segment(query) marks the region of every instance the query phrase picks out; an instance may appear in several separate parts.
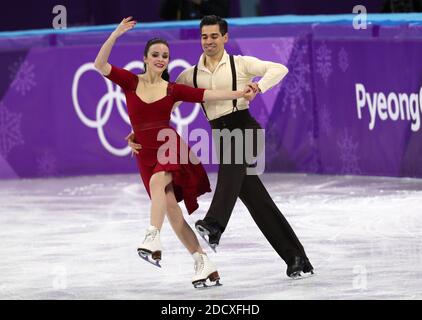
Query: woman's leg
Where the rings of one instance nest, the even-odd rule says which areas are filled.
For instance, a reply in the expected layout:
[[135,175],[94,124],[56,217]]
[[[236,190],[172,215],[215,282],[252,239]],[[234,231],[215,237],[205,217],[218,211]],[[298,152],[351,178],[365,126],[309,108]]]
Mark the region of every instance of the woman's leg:
[[182,211],[176,200],[172,184],[170,182],[165,189],[166,197],[167,217],[173,229],[180,240],[187,249],[191,254],[196,253],[194,252],[204,253],[203,249],[199,244],[198,240],[195,234],[191,228],[184,219]]
[[149,183],[151,199],[151,206],[150,221],[151,225],[155,227],[160,230],[163,223],[166,210],[166,194],[165,190],[167,185],[172,182],[172,177],[171,173],[162,171],[154,174],[151,178]]
[[191,254],[195,263],[194,265],[195,273],[192,279],[192,284],[196,287],[205,286],[207,279],[216,283],[213,285],[219,285],[220,276],[215,265],[204,252],[201,247],[195,234],[185,220],[182,213],[181,209],[176,200],[171,182],[166,188],[166,196],[167,216],[169,221],[177,236]]

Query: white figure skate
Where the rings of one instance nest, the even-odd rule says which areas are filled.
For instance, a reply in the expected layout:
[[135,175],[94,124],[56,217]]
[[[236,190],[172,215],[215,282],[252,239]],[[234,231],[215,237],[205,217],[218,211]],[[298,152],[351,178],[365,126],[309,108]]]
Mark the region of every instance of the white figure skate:
[[[192,255],[195,261],[194,269],[195,267],[195,274],[192,279],[192,283],[195,288],[205,288],[223,285],[219,283],[220,277],[217,271],[216,267],[214,263],[210,261],[207,255],[196,252]],[[214,284],[210,285],[206,284],[208,278]]]
[[147,231],[145,238],[142,244],[138,247],[137,251],[139,256],[146,261],[156,266],[161,268],[160,262],[161,258],[161,254],[162,248],[160,238],[160,232],[155,226],[150,226]]

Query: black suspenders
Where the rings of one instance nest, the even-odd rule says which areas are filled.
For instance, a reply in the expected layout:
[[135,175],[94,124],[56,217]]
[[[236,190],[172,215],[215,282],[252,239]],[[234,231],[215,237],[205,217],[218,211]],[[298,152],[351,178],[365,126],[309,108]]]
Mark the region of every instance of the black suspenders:
[[[232,77],[232,90],[235,91],[237,90],[237,83],[236,70],[233,55],[230,55],[230,62]],[[198,88],[197,81],[197,76],[198,68],[196,64],[194,68],[193,79],[193,84],[195,88]],[[235,100],[232,100],[233,105],[233,109],[232,112],[238,111],[237,104],[237,99],[233,99]],[[208,120],[209,120],[203,103],[201,103],[202,108],[204,113]]]
[[[230,63],[232,75],[232,90],[235,91],[237,90],[237,81],[236,70],[235,66],[234,59],[233,55],[230,55]],[[232,112],[238,111],[237,104],[237,99],[234,99],[233,102],[233,108]]]

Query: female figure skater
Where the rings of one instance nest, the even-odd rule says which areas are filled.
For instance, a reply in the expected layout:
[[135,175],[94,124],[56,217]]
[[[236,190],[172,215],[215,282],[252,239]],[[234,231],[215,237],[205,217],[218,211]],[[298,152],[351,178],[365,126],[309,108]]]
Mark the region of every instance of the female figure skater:
[[[190,160],[185,164],[180,162],[180,147],[185,145],[174,129],[169,124],[172,109],[175,101],[201,102],[205,101],[230,100],[241,98],[251,99],[254,91],[247,87],[242,91],[231,91],[209,90],[195,88],[168,82],[169,76],[167,68],[170,56],[169,47],[166,41],[161,39],[152,39],[146,44],[143,57],[145,68],[145,73],[137,75],[127,70],[119,68],[108,63],[108,59],[115,41],[127,31],[133,28],[137,22],[128,17],[121,22],[102,46],[95,60],[95,68],[109,79],[120,86],[124,91],[130,120],[137,142],[141,144],[142,148],[136,156],[142,180],[151,200],[150,225],[147,230],[144,241],[138,248],[139,255],[147,261],[160,267],[161,253],[160,231],[166,214],[171,225],[180,240],[192,255],[195,262],[195,274],[192,279],[193,287],[206,286],[207,278],[217,286],[220,278],[215,265],[209,259],[201,247],[195,234],[185,220],[178,202],[184,200],[189,215],[198,208],[197,197],[211,191],[207,175],[201,163],[193,164]],[[165,142],[157,139],[161,129],[173,130],[177,139],[177,161],[173,163],[160,163],[159,158],[159,149]]]

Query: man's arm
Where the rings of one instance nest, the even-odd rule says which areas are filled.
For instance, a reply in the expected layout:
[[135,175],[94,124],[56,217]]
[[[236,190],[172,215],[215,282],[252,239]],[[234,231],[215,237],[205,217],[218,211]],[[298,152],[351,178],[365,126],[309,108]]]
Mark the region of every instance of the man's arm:
[[179,84],[182,84],[187,85],[191,87],[194,87],[193,82],[193,67],[191,68],[186,69],[180,73],[175,82]]
[[239,61],[241,66],[248,76],[253,77],[263,77],[257,83],[258,88],[259,86],[259,91],[263,93],[279,83],[288,73],[288,68],[281,64],[269,61],[264,61],[254,57],[248,56],[241,56]]

